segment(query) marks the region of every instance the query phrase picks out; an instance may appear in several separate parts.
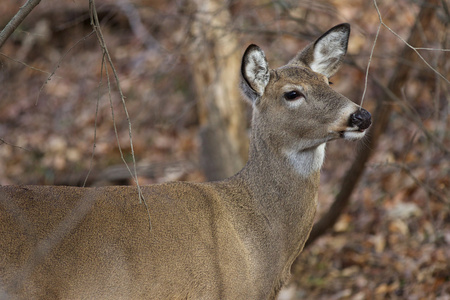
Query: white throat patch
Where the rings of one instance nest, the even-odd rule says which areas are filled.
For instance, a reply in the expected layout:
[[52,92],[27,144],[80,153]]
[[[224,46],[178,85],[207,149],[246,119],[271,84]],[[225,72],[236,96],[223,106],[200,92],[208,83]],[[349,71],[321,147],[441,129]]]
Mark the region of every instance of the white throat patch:
[[300,151],[292,150],[288,150],[284,152],[296,172],[300,175],[304,177],[308,177],[313,173],[320,170],[322,166],[325,156],[325,142],[314,149]]

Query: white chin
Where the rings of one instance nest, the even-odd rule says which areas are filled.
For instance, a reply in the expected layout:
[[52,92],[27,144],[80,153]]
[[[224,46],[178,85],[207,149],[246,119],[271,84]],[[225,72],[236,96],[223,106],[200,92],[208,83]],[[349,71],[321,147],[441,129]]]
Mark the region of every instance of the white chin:
[[347,140],[358,140],[364,137],[365,135],[365,130],[364,132],[358,131],[347,131],[343,132],[343,138]]

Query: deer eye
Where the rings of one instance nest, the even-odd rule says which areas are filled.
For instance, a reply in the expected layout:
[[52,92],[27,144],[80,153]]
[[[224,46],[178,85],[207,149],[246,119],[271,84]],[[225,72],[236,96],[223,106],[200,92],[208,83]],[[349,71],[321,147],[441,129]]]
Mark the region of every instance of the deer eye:
[[301,92],[294,90],[292,91],[287,92],[284,94],[284,98],[288,101],[294,101],[299,99],[303,97],[304,99],[305,97]]

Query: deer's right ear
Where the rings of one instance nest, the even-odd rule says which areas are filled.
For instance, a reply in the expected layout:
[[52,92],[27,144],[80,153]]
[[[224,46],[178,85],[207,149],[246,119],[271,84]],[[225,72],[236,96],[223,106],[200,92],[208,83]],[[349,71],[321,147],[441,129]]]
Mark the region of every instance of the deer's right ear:
[[241,80],[241,88],[245,96],[253,103],[260,97],[262,96],[267,85],[269,81],[270,77],[269,67],[264,53],[257,45],[251,44],[246,50],[243,56],[241,68],[242,79]]

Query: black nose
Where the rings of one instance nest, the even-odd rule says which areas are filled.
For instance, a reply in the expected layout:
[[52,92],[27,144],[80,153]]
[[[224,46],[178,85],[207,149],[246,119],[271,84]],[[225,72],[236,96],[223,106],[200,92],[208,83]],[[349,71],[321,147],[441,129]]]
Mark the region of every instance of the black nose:
[[356,112],[351,115],[349,121],[349,126],[352,127],[357,126],[360,130],[364,130],[368,128],[371,124],[371,114],[366,110],[362,108]]

